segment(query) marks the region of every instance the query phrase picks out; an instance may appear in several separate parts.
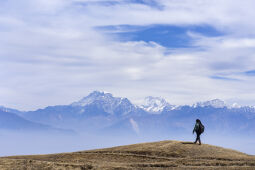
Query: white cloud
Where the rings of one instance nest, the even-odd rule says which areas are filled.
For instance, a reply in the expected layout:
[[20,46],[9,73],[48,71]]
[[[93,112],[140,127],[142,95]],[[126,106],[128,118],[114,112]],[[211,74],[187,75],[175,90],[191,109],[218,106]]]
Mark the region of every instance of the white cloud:
[[255,48],[255,39],[243,38],[245,39],[232,39],[223,41],[223,42],[222,46],[226,48]]

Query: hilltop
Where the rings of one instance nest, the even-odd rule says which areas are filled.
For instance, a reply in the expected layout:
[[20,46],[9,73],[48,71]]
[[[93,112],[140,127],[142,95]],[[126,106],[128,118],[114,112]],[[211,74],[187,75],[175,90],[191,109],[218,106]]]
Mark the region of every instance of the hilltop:
[[200,145],[195,145],[190,142],[170,141],[159,141],[161,142],[145,143],[102,149],[92,150],[69,153],[65,153],[44,155],[16,156],[0,158],[0,169],[75,169],[155,169],[153,168],[162,169],[204,169],[202,168],[211,169],[254,169],[255,163],[255,156],[252,156],[236,151],[206,144]]

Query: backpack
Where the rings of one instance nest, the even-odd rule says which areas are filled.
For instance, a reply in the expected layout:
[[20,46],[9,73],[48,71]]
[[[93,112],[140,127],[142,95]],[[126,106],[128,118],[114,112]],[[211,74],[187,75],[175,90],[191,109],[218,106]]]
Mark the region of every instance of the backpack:
[[201,122],[199,127],[200,129],[200,133],[203,133],[205,128],[203,124]]

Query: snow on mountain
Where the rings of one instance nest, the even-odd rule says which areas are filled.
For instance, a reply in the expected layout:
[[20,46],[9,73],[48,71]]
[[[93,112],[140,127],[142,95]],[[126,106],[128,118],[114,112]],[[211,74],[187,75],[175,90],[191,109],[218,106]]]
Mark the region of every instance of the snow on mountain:
[[228,104],[224,101],[219,99],[215,99],[213,100],[202,102],[197,102],[197,103],[192,105],[193,108],[200,107],[206,107],[210,106],[214,108],[223,108],[225,107],[229,109],[241,109],[246,112],[254,112],[255,110],[255,106],[242,106],[236,103],[230,104]]
[[7,112],[8,112],[10,111],[6,108],[2,106],[0,106],[0,111]]
[[173,109],[174,107],[174,106],[169,104],[166,100],[160,97],[155,97],[149,96],[145,98],[144,103],[145,104],[140,105],[141,108],[150,113],[158,114],[162,112],[166,106],[167,107]]
[[227,108],[231,108],[229,109],[233,108],[237,108],[238,109],[242,107],[242,106],[237,103],[234,103]]
[[90,104],[96,101],[100,101],[99,100],[107,102],[114,103],[116,102],[115,98],[113,97],[111,93],[104,92],[99,91],[95,91],[91,93],[90,94],[79,101],[77,102],[72,103],[71,105],[74,106],[85,106]]
[[131,112],[135,109],[135,107],[127,98],[115,97],[110,93],[107,92],[95,91],[91,93],[86,97],[77,102],[72,103],[71,106],[75,107],[76,106],[83,107],[94,104],[97,104],[101,106],[105,112],[112,114],[113,114],[116,112],[120,111],[124,112],[122,114],[124,115]]
[[0,106],[0,111],[7,112],[9,112],[14,113],[19,115],[21,112],[21,111],[15,109],[7,108],[3,106]]
[[192,106],[195,108],[196,107],[205,107],[210,106],[216,108],[222,108],[227,107],[226,103],[223,101],[219,99],[215,99],[213,100],[202,102],[198,102]]

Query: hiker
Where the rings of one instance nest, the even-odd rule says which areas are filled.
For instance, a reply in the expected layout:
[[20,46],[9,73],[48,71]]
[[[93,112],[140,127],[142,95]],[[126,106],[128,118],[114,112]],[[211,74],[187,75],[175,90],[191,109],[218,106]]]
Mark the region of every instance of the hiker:
[[199,145],[201,145],[200,135],[204,132],[204,127],[200,120],[198,119],[196,119],[196,123],[194,128],[193,131],[193,135],[195,131],[197,136],[196,139],[197,140],[193,143],[196,144],[197,142],[198,141],[199,141]]

